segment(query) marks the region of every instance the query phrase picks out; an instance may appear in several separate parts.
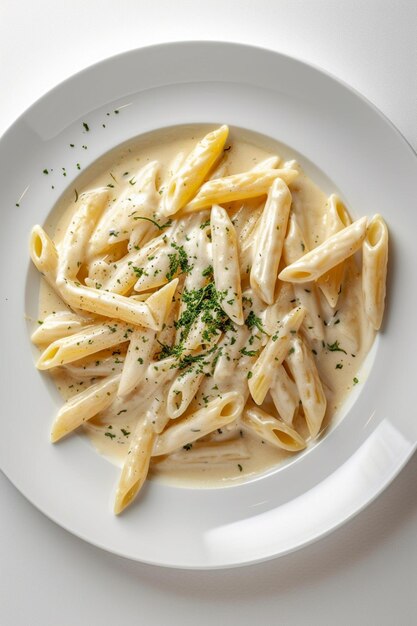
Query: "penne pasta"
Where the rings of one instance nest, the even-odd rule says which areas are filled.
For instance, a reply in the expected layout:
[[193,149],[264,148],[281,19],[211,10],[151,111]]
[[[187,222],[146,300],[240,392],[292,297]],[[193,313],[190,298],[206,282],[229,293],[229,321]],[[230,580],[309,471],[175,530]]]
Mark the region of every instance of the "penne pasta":
[[306,447],[306,443],[300,435],[292,428],[287,423],[272,416],[257,407],[250,406],[244,410],[242,418],[243,424],[263,440],[266,440],[274,446],[292,452],[300,451]]
[[194,443],[190,448],[173,453],[163,461],[163,463],[188,468],[191,466],[200,465],[205,466],[214,464],[219,465],[226,464],[232,461],[240,461],[250,458],[250,453],[244,441],[241,439],[221,442]]
[[363,217],[334,235],[321,244],[281,271],[279,275],[280,280],[296,283],[304,283],[309,281],[316,280],[321,276],[351,256],[360,248],[365,235],[367,218]]
[[295,383],[289,376],[284,366],[280,365],[275,369],[273,381],[271,385],[270,392],[271,396],[280,418],[289,425],[291,425],[298,411],[300,399]]
[[37,225],[32,228],[29,244],[29,250],[32,261],[38,270],[44,277],[51,286],[55,289],[56,275],[58,263],[58,256],[56,248],[53,242],[41,226]]
[[137,426],[133,435],[117,487],[115,496],[114,513],[118,516],[125,508],[131,504],[145,481],[148,472],[152,449],[155,438],[155,433],[151,423],[152,416],[148,414],[143,418],[139,420]]
[[[308,282],[301,284],[293,284],[294,295],[297,303],[305,308],[306,314],[302,325],[304,332],[313,342],[316,341],[322,342],[324,339],[324,331],[317,288],[314,282]],[[289,220],[287,235],[284,244],[283,257],[287,265],[294,263],[308,252],[307,245],[294,213],[292,213]]]
[[36,367],[41,370],[44,370],[70,363],[77,360],[105,349],[119,344],[129,340],[134,330],[133,328],[116,320],[110,320],[106,323],[96,324],[83,329],[79,332],[69,336],[56,340],[44,350],[39,358]]
[[74,396],[61,408],[53,424],[51,434],[51,442],[56,442],[108,407],[113,401],[116,395],[120,378],[120,374],[106,378],[91,386],[84,391]]
[[156,335],[155,330],[136,327],[130,337],[129,346],[126,355],[118,391],[118,396],[123,397],[129,395],[139,383],[143,380],[153,353],[155,350],[155,341]]
[[362,248],[363,259],[362,284],[365,311],[368,318],[375,330],[379,330],[381,326],[384,312],[386,289],[386,282],[388,258],[388,230],[384,221],[378,213],[369,222]]
[[236,420],[240,415],[243,409],[243,400],[238,393],[232,391],[210,402],[203,408],[192,413],[176,423],[159,435],[155,443],[153,452],[153,456],[157,456],[169,454],[194,441]]
[[109,200],[110,195],[109,190],[104,188],[95,190],[81,195],[79,199],[80,206],[72,217],[72,220],[65,233],[63,240],[60,245],[58,260],[57,283],[61,284],[66,281],[74,281],[85,258],[86,254],[86,250],[99,217]]
[[195,194],[212,167],[221,155],[228,135],[228,127],[225,124],[218,129],[207,134],[196,146],[170,181],[164,194],[162,210],[163,214],[168,216],[178,212]]
[[256,361],[250,376],[248,380],[248,384],[251,395],[256,404],[261,405],[273,381],[274,373],[275,368],[279,366],[286,357],[292,336],[297,333],[305,315],[305,310],[300,307],[296,307],[287,314],[282,321],[275,334],[270,337],[265,347]]
[[70,311],[58,311],[47,316],[44,320],[40,321],[40,324],[30,337],[33,344],[40,345],[53,342],[58,339],[69,336],[78,332],[84,327],[93,323],[93,319],[84,317],[77,315]]
[[88,248],[88,257],[92,258],[122,241],[130,240],[134,231],[142,230],[141,236],[135,235],[136,241],[141,240],[145,233],[153,226],[151,222],[144,220],[137,221],[136,217],[146,217],[150,218],[159,206],[160,197],[156,190],[156,181],[159,165],[157,161],[152,161],[143,167],[126,182],[127,187],[114,205],[102,217],[92,235]]
[[218,206],[213,206],[211,212],[211,225],[213,256],[213,269],[215,286],[220,295],[220,304],[225,313],[238,325],[243,324],[242,294],[241,289],[239,263],[236,234],[232,223],[225,209]]
[[92,381],[98,378],[101,378],[121,373],[124,362],[124,357],[117,349],[117,353],[110,356],[103,357],[102,355],[107,353],[95,354],[93,359],[88,357],[84,359],[61,366],[61,369],[67,373],[73,380],[78,381],[88,379]]
[[[328,204],[328,209],[326,217],[326,237],[328,238],[337,233],[351,224],[351,220],[346,208],[340,199],[336,194],[332,194],[329,199]],[[346,264],[342,262],[324,274],[317,280],[317,284],[323,293],[331,307],[336,307],[341,288]]]
[[184,207],[183,212],[188,213],[204,209],[214,204],[222,204],[234,201],[258,197],[267,194],[270,186],[276,178],[281,178],[286,184],[290,184],[298,175],[297,170],[287,169],[269,169],[271,170],[254,171],[250,171],[213,180],[203,184],[195,198]]
[[250,274],[250,282],[252,289],[267,303],[271,305],[274,301],[275,285],[286,231],[291,202],[291,195],[286,184],[278,177],[271,186],[265,206],[258,223],[256,239],[253,254],[253,262]]
[[310,434],[313,439],[317,437],[325,414],[327,403],[315,362],[310,350],[306,347],[300,338],[293,338],[290,342],[290,348],[286,360],[297,387],[302,404],[307,424]]

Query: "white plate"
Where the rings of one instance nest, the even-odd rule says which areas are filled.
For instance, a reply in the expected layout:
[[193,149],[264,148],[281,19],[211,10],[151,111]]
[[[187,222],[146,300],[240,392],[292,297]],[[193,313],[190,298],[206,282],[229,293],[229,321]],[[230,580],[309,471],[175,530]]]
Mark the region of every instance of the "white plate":
[[[417,290],[415,282],[417,214],[415,208],[416,157],[403,138],[371,104],[335,79],[303,63],[266,50],[225,43],[193,42],[169,44],[133,51],[99,63],[59,85],[25,112],[0,140],[2,218],[0,258],[2,351],[0,457],[4,473],[31,502],[57,523],[87,541],[125,557],[160,565],[193,568],[213,568],[247,564],[287,553],[328,533],[366,506],[399,472],[417,445],[417,426],[411,395],[415,380]],[[106,151],[135,135],[165,126],[192,122],[223,122],[257,131],[287,144],[325,172],[358,215],[381,212],[390,224],[391,244],[388,309],[384,329],[374,347],[369,377],[359,390],[345,418],[312,449],[283,468],[245,484],[221,489],[182,489],[153,482],[146,485],[140,503],[118,518],[112,516],[109,496],[117,479],[117,470],[91,450],[79,436],[53,447],[48,441],[49,426],[60,401],[48,378],[35,370],[25,314],[36,318],[38,279],[28,260],[28,234],[33,223],[43,223],[64,189],[78,176],[77,161],[84,168]],[[87,133],[82,126],[84,120],[91,128]]]

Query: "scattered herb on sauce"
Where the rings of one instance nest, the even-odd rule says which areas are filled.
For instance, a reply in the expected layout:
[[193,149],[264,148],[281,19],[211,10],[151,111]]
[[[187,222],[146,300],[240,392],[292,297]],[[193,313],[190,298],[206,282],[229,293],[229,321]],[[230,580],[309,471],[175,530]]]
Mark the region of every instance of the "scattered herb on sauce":
[[341,348],[339,343],[337,340],[332,344],[327,343],[327,348],[329,351],[336,352],[343,352],[344,354],[348,354],[347,353],[343,348]]
[[154,220],[150,218],[143,216],[137,216],[132,219],[137,220],[143,220],[148,221],[154,224],[159,230],[164,230],[162,229],[166,228],[172,224],[172,220],[170,219],[165,223],[161,225],[159,224]]

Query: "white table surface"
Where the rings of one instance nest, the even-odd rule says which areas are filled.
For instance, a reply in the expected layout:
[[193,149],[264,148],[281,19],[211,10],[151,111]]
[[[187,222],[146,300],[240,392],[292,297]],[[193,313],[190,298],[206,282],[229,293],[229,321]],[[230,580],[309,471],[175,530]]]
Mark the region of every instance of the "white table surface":
[[[107,554],[79,540],[49,521],[22,497],[0,473],[0,625],[4,626],[105,626],[128,622],[148,625],[195,624],[338,625],[414,626],[417,622],[417,454],[394,482],[370,507],[345,526],[318,543],[286,557],[260,565],[227,571],[197,572],[170,570],[138,564]],[[368,97],[393,121],[416,150],[417,146],[417,3],[413,0],[97,0],[4,0],[0,1],[0,134],[38,97],[71,74],[103,58],[136,47],[167,41],[197,39],[214,39],[244,42],[275,49],[308,61],[333,73]]]

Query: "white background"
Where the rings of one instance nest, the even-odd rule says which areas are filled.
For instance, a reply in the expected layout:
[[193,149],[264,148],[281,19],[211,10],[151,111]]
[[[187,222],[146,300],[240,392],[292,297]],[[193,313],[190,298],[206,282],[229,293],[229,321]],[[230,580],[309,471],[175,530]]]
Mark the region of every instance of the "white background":
[[[0,625],[5,626],[104,626],[125,623],[156,625],[220,624],[343,625],[414,626],[417,622],[417,458],[416,454],[394,483],[366,511],[327,538],[295,554],[257,566],[220,572],[183,572],[141,565],[104,553],[61,530],[31,506],[0,473]],[[103,58],[133,48],[165,41],[200,39],[214,39],[244,42],[279,50],[326,69],[364,94],[393,121],[416,150],[417,146],[417,3],[413,0],[104,0],[1,0],[0,11],[0,134],[37,98],[71,74]]]

